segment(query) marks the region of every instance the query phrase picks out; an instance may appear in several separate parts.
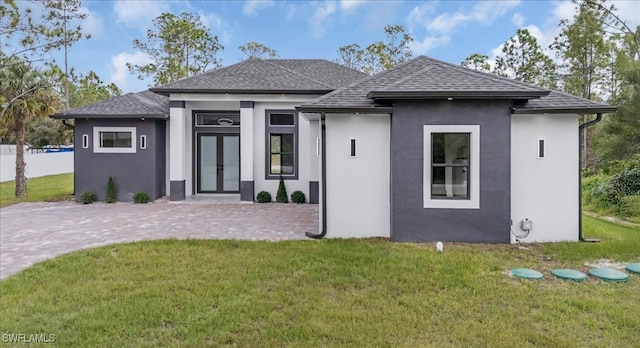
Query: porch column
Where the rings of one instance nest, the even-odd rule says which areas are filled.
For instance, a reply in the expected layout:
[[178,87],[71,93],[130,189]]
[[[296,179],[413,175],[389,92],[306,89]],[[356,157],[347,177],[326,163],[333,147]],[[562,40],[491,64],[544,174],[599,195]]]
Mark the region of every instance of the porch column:
[[186,110],[184,101],[170,101],[170,119],[169,123],[170,133],[169,141],[170,167],[170,186],[169,195],[170,201],[181,201],[185,199],[186,162],[186,146],[185,142],[186,136]]
[[240,101],[240,165],[241,169],[240,178],[240,189],[241,201],[254,201],[254,187],[253,164],[253,137],[254,101]]

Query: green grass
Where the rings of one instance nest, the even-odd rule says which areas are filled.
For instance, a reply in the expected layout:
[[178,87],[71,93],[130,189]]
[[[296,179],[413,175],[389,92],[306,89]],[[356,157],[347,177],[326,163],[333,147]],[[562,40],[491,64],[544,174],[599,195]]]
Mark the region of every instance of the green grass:
[[[586,272],[584,262],[604,258],[620,261],[640,261],[640,230],[586,218],[587,236],[601,238],[601,244],[571,243],[531,245],[528,251],[508,245],[445,244],[445,252],[437,253],[433,245],[391,243],[382,239],[269,242],[169,240],[114,245],[76,252],[43,262],[0,282],[0,333],[54,334],[57,345],[63,347],[90,346],[136,347],[249,346],[281,347],[348,346],[422,347],[427,346],[497,347],[630,347],[640,342],[640,276],[632,275],[627,284],[608,283],[592,279],[582,283],[553,279],[547,271],[557,267],[572,267]],[[545,279],[533,282],[509,277],[504,272],[517,267],[533,268],[545,272]]]
[[0,183],[0,207],[22,202],[49,201],[57,201],[72,198],[73,190],[73,173],[54,175],[28,179],[27,184],[27,197],[23,199],[15,199],[15,181]]

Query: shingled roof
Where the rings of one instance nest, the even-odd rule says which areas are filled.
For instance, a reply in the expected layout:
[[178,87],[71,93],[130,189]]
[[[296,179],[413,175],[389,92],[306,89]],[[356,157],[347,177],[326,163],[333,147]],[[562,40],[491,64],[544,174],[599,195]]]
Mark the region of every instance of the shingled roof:
[[114,97],[105,101],[97,102],[71,109],[52,115],[53,118],[60,119],[91,118],[144,118],[167,119],[169,115],[169,98],[147,90],[136,93],[130,93],[123,95]]
[[609,112],[616,109],[607,105],[594,102],[559,92],[555,92],[530,84],[469,69],[423,56],[420,56],[386,71],[349,85],[317,98],[297,108],[299,110],[309,112],[345,112],[354,111],[389,112],[392,108],[390,101],[400,99],[510,99],[518,101],[517,113],[554,112],[565,112],[580,113],[587,109],[591,112]]
[[259,94],[324,94],[358,80],[365,78],[366,74],[326,60],[316,59],[266,59],[253,58],[225,67],[208,71],[204,73],[150,89],[156,93],[167,95],[171,93],[236,93]]

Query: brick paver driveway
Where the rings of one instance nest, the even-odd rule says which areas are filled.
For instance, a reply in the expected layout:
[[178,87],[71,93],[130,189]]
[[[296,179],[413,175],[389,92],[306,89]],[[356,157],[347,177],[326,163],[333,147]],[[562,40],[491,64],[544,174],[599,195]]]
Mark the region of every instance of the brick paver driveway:
[[119,203],[115,204],[95,203],[87,206],[70,202],[50,203],[22,203],[0,209],[0,280],[5,278],[37,262],[75,250],[120,242],[169,238],[266,240],[271,241],[297,239],[306,239],[304,231],[318,232],[318,206],[309,204],[242,204],[180,203],[159,202],[147,204]]

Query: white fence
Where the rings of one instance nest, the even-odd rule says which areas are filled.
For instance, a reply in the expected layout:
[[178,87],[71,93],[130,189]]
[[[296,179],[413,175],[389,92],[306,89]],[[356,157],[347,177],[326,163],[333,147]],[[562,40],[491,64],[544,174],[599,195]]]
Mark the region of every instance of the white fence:
[[[25,177],[31,178],[57,174],[70,173],[74,171],[74,152],[53,152],[51,153],[45,153],[31,154],[25,153],[24,157],[26,165],[25,170]],[[0,182],[12,181],[15,180],[15,166],[16,154],[6,155],[0,156]]]

